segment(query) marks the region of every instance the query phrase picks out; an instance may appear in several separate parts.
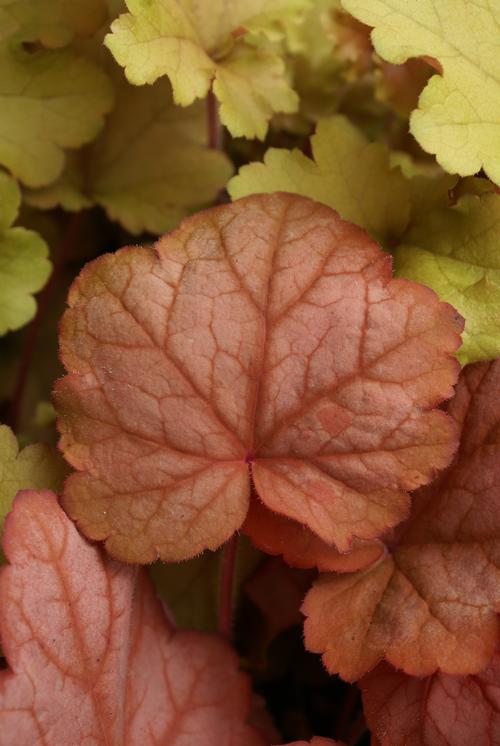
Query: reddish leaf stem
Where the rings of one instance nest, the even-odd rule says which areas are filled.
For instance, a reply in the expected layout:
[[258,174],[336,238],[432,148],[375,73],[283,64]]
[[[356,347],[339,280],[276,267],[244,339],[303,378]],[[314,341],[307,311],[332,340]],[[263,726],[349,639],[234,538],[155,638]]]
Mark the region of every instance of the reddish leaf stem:
[[70,217],[63,239],[54,253],[54,267],[48,282],[37,298],[38,307],[35,317],[27,328],[21,355],[16,384],[11,400],[8,418],[8,422],[15,433],[18,428],[22,404],[29,373],[31,368],[39,334],[54,291],[69,254],[77,238],[81,231],[85,213],[79,212]]
[[219,632],[227,638],[231,640],[233,620],[233,601],[234,581],[238,541],[238,535],[236,532],[225,546],[223,552],[219,592]]
[[222,136],[222,128],[219,117],[218,108],[218,103],[212,90],[210,90],[207,97],[207,114],[208,136],[208,144],[211,149],[222,151],[223,147]]

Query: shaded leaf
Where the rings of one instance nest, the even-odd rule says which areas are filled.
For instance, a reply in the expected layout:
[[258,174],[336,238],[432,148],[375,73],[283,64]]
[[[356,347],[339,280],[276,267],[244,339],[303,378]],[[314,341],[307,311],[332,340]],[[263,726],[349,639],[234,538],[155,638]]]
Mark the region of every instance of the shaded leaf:
[[346,576],[323,575],[306,597],[303,610],[306,615],[305,633],[307,649],[321,653],[330,672],[339,672],[346,680],[355,680],[375,666],[382,657],[408,673],[418,676],[430,675],[438,669],[451,674],[476,673],[486,666],[498,645],[500,628],[497,613],[500,609],[500,399],[500,361],[491,364],[481,363],[465,369],[448,411],[462,429],[460,449],[453,464],[436,482],[416,493],[413,515],[401,529],[399,538],[390,543],[390,554],[365,571]]
[[194,743],[200,746],[263,746],[263,740],[245,723],[250,707],[250,692],[246,678],[237,671],[237,656],[221,638],[190,632],[175,632],[169,625],[145,576],[138,569],[112,562],[80,536],[51,493],[23,492],[17,497],[4,531],[4,549],[11,564],[0,573],[0,620],[3,646],[11,670],[0,672],[0,744],[7,746],[60,746],[67,741],[69,732],[74,743],[113,744],[126,746],[183,746]]
[[107,77],[94,63],[77,53],[67,50],[42,50],[28,54],[19,49],[14,52],[0,46],[0,103],[2,114],[0,121],[0,163],[5,166],[27,186],[36,187],[53,182],[63,170],[65,157],[64,148],[77,148],[95,138],[103,123],[103,116],[111,109],[113,101],[111,85]]
[[369,143],[361,132],[344,117],[336,116],[319,122],[316,133],[311,139],[313,161],[298,150],[271,149],[267,151],[263,163],[253,163],[242,167],[238,175],[229,182],[228,191],[233,199],[256,193],[265,193],[279,191],[296,193],[316,200],[333,208],[345,219],[353,222],[381,240],[402,234],[409,220],[410,197],[408,183],[398,168],[391,168],[388,149],[380,143]]
[[249,509],[250,473],[258,495],[268,508],[306,525],[325,541],[346,553],[354,537],[371,539],[407,516],[408,491],[426,482],[449,462],[457,442],[452,420],[433,407],[451,394],[459,366],[453,358],[463,321],[429,289],[403,280],[391,280],[390,259],[359,229],[343,221],[328,208],[294,195],[255,196],[187,219],[178,230],[160,239],[152,250],[128,249],[90,263],[73,285],[61,327],[61,356],[69,375],[55,386],[62,450],[78,472],[66,482],[64,505],[88,536],[104,541],[111,554],[128,561],[177,560],[220,546],[241,526]]
[[36,311],[36,303],[32,295],[42,288],[50,275],[51,265],[48,259],[48,248],[45,242],[36,232],[19,227],[11,227],[17,216],[21,199],[18,184],[10,177],[0,170],[0,335],[19,328],[31,320]]
[[492,660],[487,669],[473,676],[452,676],[440,673],[424,678],[411,677],[382,663],[360,682],[363,695],[364,712],[369,726],[378,737],[380,746],[468,746],[472,744],[495,744],[500,741],[500,657],[498,653]]
[[460,360],[463,364],[476,361],[494,359],[500,355],[500,195],[486,193],[482,197],[464,196],[455,207],[438,209],[423,217],[406,236],[402,245],[394,251],[396,275],[424,283],[435,290],[441,299],[453,304],[466,320],[462,346],[458,354]]
[[313,737],[311,741],[298,741],[291,743],[287,744],[287,746],[344,746],[341,742],[332,740],[327,738],[319,737]]
[[93,34],[107,19],[105,0],[0,0],[0,40],[12,37],[19,38],[23,41],[30,40],[38,40],[46,46],[51,47],[63,46],[72,40],[73,36],[87,36]]
[[498,31],[500,20],[500,9],[497,3],[486,3],[481,0],[426,0],[343,0],[343,7],[364,23],[374,27],[372,39],[376,51],[387,61],[398,64],[412,57],[428,57],[438,61],[443,75],[433,75],[420,97],[418,109],[411,116],[411,131],[425,150],[436,155],[438,161],[446,171],[470,176],[483,168],[496,183],[500,183],[500,41]]

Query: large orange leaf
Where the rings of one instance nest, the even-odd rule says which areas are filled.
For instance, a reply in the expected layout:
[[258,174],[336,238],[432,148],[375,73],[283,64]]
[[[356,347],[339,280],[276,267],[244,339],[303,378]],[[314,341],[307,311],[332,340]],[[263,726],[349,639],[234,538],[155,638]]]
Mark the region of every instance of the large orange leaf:
[[311,650],[323,653],[326,666],[348,680],[355,680],[371,669],[383,657],[408,673],[420,676],[429,675],[439,669],[447,673],[460,674],[476,673],[487,665],[499,642],[500,580],[500,361],[466,367],[448,410],[462,430],[460,449],[453,464],[434,484],[420,490],[415,496],[414,515],[399,531],[399,539],[391,542],[386,556],[367,570],[346,576],[325,575],[318,580],[304,602],[306,646]]
[[411,677],[382,663],[360,682],[363,694],[364,711],[369,727],[378,737],[380,746],[457,746],[492,745],[500,743],[500,655],[496,654],[487,669],[476,675],[464,676],[455,676],[439,673],[423,678]]
[[20,492],[7,519],[3,547],[11,564],[0,571],[0,618],[2,646],[12,670],[0,672],[0,746],[59,746],[74,744],[80,746],[264,746],[264,742],[245,722],[251,704],[247,678],[238,672],[237,656],[221,638],[197,633],[172,631],[143,572],[114,562],[80,536],[51,492]]
[[73,285],[61,329],[61,354],[69,375],[58,384],[55,394],[63,452],[78,472],[67,481],[63,505],[90,538],[105,540],[111,554],[126,561],[178,560],[221,545],[243,522],[248,510],[251,480],[266,507],[306,525],[326,543],[346,552],[354,537],[370,539],[408,515],[408,491],[428,481],[452,456],[457,439],[450,418],[432,407],[451,395],[458,368],[452,354],[458,346],[462,319],[429,289],[406,280],[391,280],[391,261],[362,230],[341,220],[333,210],[298,196],[279,194],[250,197],[191,217],[174,232],[161,238],[152,250],[129,248],[89,264]]

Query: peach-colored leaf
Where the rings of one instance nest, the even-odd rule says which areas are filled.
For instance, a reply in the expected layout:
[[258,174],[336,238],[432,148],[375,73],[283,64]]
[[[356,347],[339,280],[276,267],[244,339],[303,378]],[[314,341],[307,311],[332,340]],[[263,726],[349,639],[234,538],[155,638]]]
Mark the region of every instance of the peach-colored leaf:
[[377,735],[380,746],[468,746],[500,743],[500,655],[496,654],[487,669],[475,675],[466,676],[455,676],[439,673],[423,678],[416,678],[395,670],[383,662],[360,682],[363,695],[364,712],[370,729]]
[[11,670],[0,672],[0,746],[8,746],[126,746],[240,746],[264,746],[263,740],[244,722],[250,710],[250,693],[247,678],[238,672],[237,656],[221,638],[192,632],[175,632],[169,625],[143,571],[114,562],[80,536],[58,504],[54,493],[26,491],[18,493],[4,529],[4,551],[11,564],[0,571],[0,624],[2,645]]
[[304,525],[270,510],[259,499],[252,499],[242,530],[260,550],[272,555],[282,555],[286,563],[293,567],[304,568],[316,567],[321,571],[352,572],[367,567],[378,559],[384,553],[384,545],[379,541],[362,542],[354,541],[351,550],[346,553],[340,553],[335,547],[328,544]]
[[268,508],[306,525],[325,542],[345,553],[355,537],[369,540],[408,515],[408,491],[426,482],[449,462],[457,442],[452,420],[433,407],[451,395],[459,367],[452,355],[457,348],[463,320],[430,290],[407,280],[391,280],[391,261],[362,230],[344,221],[331,209],[293,194],[256,195],[191,217],[150,249],[130,248],[88,264],[73,286],[61,328],[61,354],[69,375],[57,385],[55,396],[64,455],[79,472],[68,479],[63,505],[90,538],[104,540],[111,555],[128,561],[179,560],[222,545],[242,524],[248,511],[251,478],[258,495]]
[[436,482],[416,492],[412,518],[398,530],[398,539],[391,542],[387,556],[366,570],[346,576],[323,575],[313,587],[304,601],[306,646],[311,650],[323,653],[326,666],[348,680],[355,680],[374,667],[382,657],[412,675],[427,676],[438,670],[453,674],[477,673],[487,665],[499,642],[500,578],[500,365],[500,360],[466,367],[448,411],[462,430],[460,449],[454,462]]

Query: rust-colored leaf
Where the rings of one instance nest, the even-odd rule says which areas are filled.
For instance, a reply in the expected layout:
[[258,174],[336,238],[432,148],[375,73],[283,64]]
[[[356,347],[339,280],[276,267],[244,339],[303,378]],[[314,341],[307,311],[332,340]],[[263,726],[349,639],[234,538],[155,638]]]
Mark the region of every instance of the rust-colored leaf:
[[11,564],[0,571],[0,621],[2,645],[11,670],[0,672],[0,746],[62,746],[68,744],[99,746],[264,746],[264,741],[245,723],[250,707],[250,693],[247,678],[238,672],[237,656],[221,638],[192,632],[176,632],[170,627],[143,571],[111,561],[96,547],[87,543],[78,533],[51,493],[26,491],[18,494],[4,530],[4,550]]
[[176,231],[160,239],[152,250],[130,248],[88,264],[73,286],[61,330],[61,354],[69,375],[58,384],[55,394],[63,452],[78,472],[67,481],[63,505],[90,538],[104,540],[111,554],[126,561],[179,560],[220,545],[244,522],[250,499],[250,475],[259,497],[268,508],[303,524],[341,552],[349,551],[354,537],[370,540],[408,515],[408,491],[424,483],[449,462],[456,445],[455,427],[444,413],[433,408],[452,393],[458,366],[452,355],[459,343],[462,319],[430,290],[411,281],[391,279],[391,261],[362,230],[341,220],[333,210],[292,194],[254,196],[192,216]]
[[466,676],[455,676],[439,673],[423,678],[416,678],[395,670],[383,662],[360,682],[363,695],[364,712],[370,729],[377,735],[380,746],[468,746],[500,743],[500,655],[496,654],[487,669],[475,675]]
[[338,741],[334,741],[328,738],[318,737],[313,737],[311,741],[298,741],[290,743],[285,746],[344,746],[344,744]]
[[304,604],[306,645],[311,650],[323,653],[326,666],[348,680],[355,680],[374,667],[382,657],[408,673],[419,676],[429,675],[438,670],[453,674],[477,673],[487,665],[499,642],[500,580],[500,361],[478,364],[465,368],[448,411],[462,430],[460,449],[454,462],[434,484],[420,490],[415,496],[414,515],[398,532],[399,538],[390,543],[388,555],[368,569],[348,576],[323,575],[308,594]]

